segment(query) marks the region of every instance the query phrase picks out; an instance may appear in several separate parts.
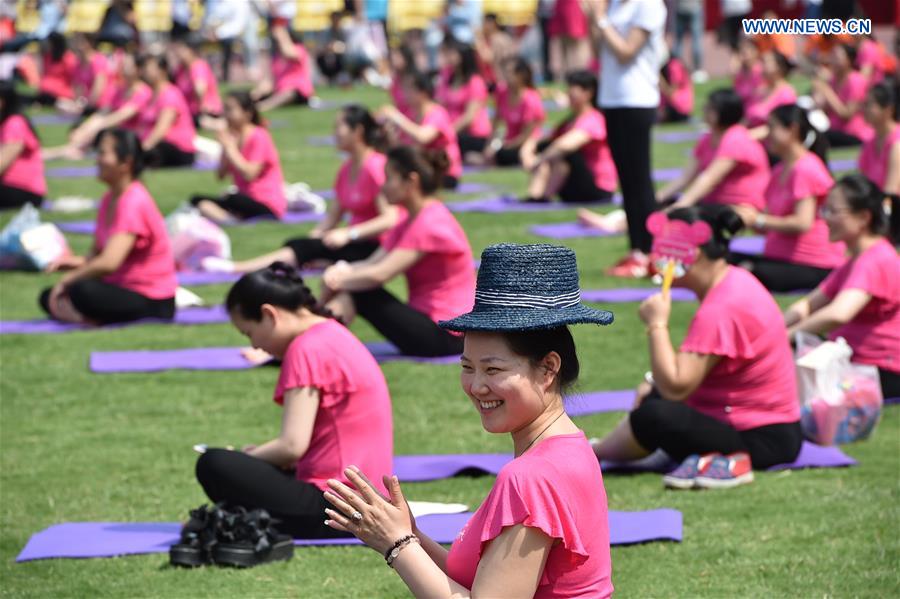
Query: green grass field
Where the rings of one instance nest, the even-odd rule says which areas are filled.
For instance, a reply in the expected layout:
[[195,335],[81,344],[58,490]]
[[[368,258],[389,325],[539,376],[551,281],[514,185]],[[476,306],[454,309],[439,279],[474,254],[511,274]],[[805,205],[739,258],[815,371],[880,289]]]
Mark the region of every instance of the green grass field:
[[[404,585],[375,552],[361,548],[302,548],[291,562],[242,571],[208,568],[189,572],[168,567],[166,554],[91,560],[56,560],[15,564],[13,560],[33,532],[66,521],[175,521],[206,500],[194,477],[194,444],[235,445],[263,441],[277,434],[281,410],[270,400],[277,373],[273,368],[242,372],[94,375],[88,372],[88,355],[93,350],[157,349],[245,343],[229,325],[190,327],[152,326],[51,336],[0,336],[0,482],[0,593],[5,596],[76,597],[397,597],[407,595]],[[665,492],[657,474],[606,477],[610,509],[635,510],[670,507],[684,512],[684,541],[612,549],[614,584],[622,597],[900,597],[900,408],[888,408],[873,439],[843,448],[861,463],[856,468],[759,474],[754,484],[733,490],[705,492]],[[509,437],[488,435],[459,387],[457,366],[393,364],[384,367],[394,403],[395,446],[398,454],[509,451]],[[581,391],[635,386],[649,364],[636,304],[617,304],[613,326],[575,328],[582,366]],[[274,132],[288,180],[329,187],[340,162],[333,149],[307,147],[305,136],[330,133],[334,113],[284,109],[274,114]],[[488,245],[499,241],[538,242],[526,229],[534,222],[573,220],[574,210],[535,215],[460,215],[476,254]],[[56,277],[29,273],[0,274],[0,319],[41,318],[35,297]],[[210,172],[149,172],[144,179],[165,214],[194,193],[221,189]],[[585,289],[628,284],[602,276],[602,270],[626,251],[625,238],[574,241]],[[467,503],[474,510],[493,482],[483,477],[405,485],[411,499]],[[269,224],[229,230],[237,258],[255,256],[308,229]],[[100,197],[101,183],[90,179],[50,180],[50,197],[73,194]],[[513,169],[470,176],[522,194],[526,174]],[[690,144],[654,146],[655,167],[683,166]],[[599,436],[613,427],[622,414],[605,414],[577,419],[589,436]],[[325,97],[378,105],[385,97],[375,90],[324,93]],[[673,338],[681,338],[696,305],[676,304],[673,311]],[[45,145],[62,142],[66,128],[54,125],[40,130]],[[221,302],[227,287],[199,287],[195,290],[209,302]],[[352,328],[365,341],[376,337],[366,323],[357,321]],[[89,238],[72,237],[75,251],[87,251]],[[89,213],[55,218],[93,219]]]

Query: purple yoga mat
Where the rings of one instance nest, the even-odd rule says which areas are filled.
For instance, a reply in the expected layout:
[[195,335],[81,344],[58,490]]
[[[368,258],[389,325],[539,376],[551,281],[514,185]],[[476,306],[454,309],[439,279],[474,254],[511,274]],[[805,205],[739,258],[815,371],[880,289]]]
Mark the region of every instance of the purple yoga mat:
[[[446,204],[449,210],[456,213],[470,212],[489,213],[508,213],[512,212],[535,213],[573,209],[583,207],[595,207],[603,203],[564,203],[560,202],[530,203],[522,202],[515,198],[503,196],[498,196],[466,201],[450,202]],[[614,196],[613,204],[621,196]]]
[[[445,479],[464,473],[471,473],[496,475],[512,458],[512,454],[492,453],[490,454],[457,454],[396,456],[394,460],[394,472],[403,482],[421,482]],[[837,447],[822,447],[805,441],[797,460],[792,463],[773,466],[770,470],[774,471],[790,469],[843,467],[856,465],[857,461],[846,455]],[[626,464],[601,463],[601,467],[606,471],[641,471]],[[656,471],[659,465],[654,462],[649,471]]]
[[566,411],[569,416],[581,416],[599,413],[621,411],[631,411],[635,398],[635,392],[633,388],[624,390],[600,391],[577,394],[566,398],[565,403]]
[[765,243],[765,238],[761,236],[740,236],[732,239],[729,245],[731,252],[755,255],[761,255],[763,251]]
[[69,221],[67,222],[59,222],[55,223],[60,230],[65,233],[84,235],[94,235],[96,225],[94,221]]
[[193,325],[227,323],[230,319],[222,306],[184,308],[177,310],[173,321],[167,321],[155,319],[147,319],[115,325],[108,325],[100,328],[74,324],[63,323],[51,320],[11,321],[0,321],[0,335],[13,334],[56,334],[77,331],[109,329],[148,324],[162,324]]
[[[261,223],[301,224],[305,223],[318,222],[323,218],[324,214],[308,212],[287,212],[279,221],[271,218],[258,217],[224,224],[224,227],[250,226]],[[93,235],[95,231],[95,221],[69,221],[55,223],[61,231],[72,234],[89,235]]]
[[[172,370],[246,370],[258,366],[247,361],[241,354],[242,347],[212,347],[169,350],[147,350],[104,352],[92,352],[90,356],[89,369],[96,373],[142,373]],[[373,342],[365,344],[378,362],[408,361],[431,364],[454,364],[459,362],[459,356],[450,356],[427,358],[403,355],[394,346],[387,342]]]
[[34,125],[64,125],[74,123],[77,117],[71,115],[48,113],[50,114],[41,114],[31,117],[31,120]]
[[[45,170],[46,176],[52,178],[71,178],[94,177],[97,172],[96,165],[77,165],[50,167]],[[184,167],[161,169],[166,171],[179,170],[213,171],[217,169],[217,164],[210,162],[198,162],[188,168]]]
[[889,405],[900,404],[900,397],[891,397],[889,398],[884,398],[884,403],[885,405]]
[[488,193],[495,190],[493,186],[487,183],[470,181],[472,182],[460,182],[454,192],[458,194],[466,195]]
[[307,136],[306,141],[307,145],[315,147],[334,147],[336,144],[335,138],[331,135],[314,135],[312,136]]
[[[126,523],[104,522],[81,522],[55,525],[33,535],[16,559],[17,562],[57,558],[98,558],[140,554],[165,553],[179,538],[182,524],[175,522],[144,522]],[[681,541],[683,537],[683,515],[677,510],[665,509],[631,512],[609,511],[610,545],[624,545],[655,541]],[[425,515],[417,518],[417,524],[426,535],[443,545],[452,543],[473,513]],[[297,546],[360,545],[356,538],[295,540]]]
[[[200,286],[220,284],[227,284],[235,282],[242,276],[238,273],[207,272],[201,271],[184,271],[176,273],[179,285],[184,286]],[[305,269],[301,271],[301,276],[306,277],[316,276],[322,273],[322,269]]]
[[[587,302],[600,303],[609,303],[640,302],[653,295],[660,292],[660,288],[656,287],[639,287],[637,288],[619,288],[588,290],[582,290],[582,300]],[[671,288],[671,299],[676,302],[695,301],[696,297],[692,291],[682,288]]]
[[577,238],[601,237],[621,235],[624,233],[615,233],[607,232],[575,222],[558,223],[534,225],[529,228],[530,232],[536,235],[558,240]]
[[695,130],[683,130],[679,131],[661,131],[654,136],[654,140],[661,143],[672,144],[696,141],[703,135],[703,131]]

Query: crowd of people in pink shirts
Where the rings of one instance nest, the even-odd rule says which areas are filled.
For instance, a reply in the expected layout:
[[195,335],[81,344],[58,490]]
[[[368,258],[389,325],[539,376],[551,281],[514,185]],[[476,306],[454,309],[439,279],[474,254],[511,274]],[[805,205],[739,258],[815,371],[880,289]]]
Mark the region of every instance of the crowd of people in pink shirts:
[[[797,78],[798,60],[785,54],[782,40],[743,38],[735,45],[733,77],[708,93],[698,113],[691,74],[677,56],[658,61],[666,10],[663,2],[559,2],[548,26],[560,35],[563,55],[577,62],[591,33],[601,46],[599,69],[566,72],[562,118],[552,118],[529,61],[446,36],[440,48],[439,70],[427,72],[410,46],[391,49],[390,102],[374,111],[353,103],[336,110],[333,138],[346,157],[336,170],[333,201],[319,224],[263,256],[240,261],[207,258],[202,269],[241,275],[225,299],[231,322],[256,350],[247,359],[280,361],[280,376],[272,399],[284,409],[280,435],[242,450],[210,449],[197,461],[197,479],[212,502],[269,511],[294,538],[358,537],[385,554],[415,595],[518,588],[536,597],[612,594],[606,498],[597,460],[633,461],[661,451],[680,464],[663,479],[672,488],[717,488],[749,483],[755,471],[796,459],[803,441],[791,340],[798,331],[847,340],[856,362],[876,367],[884,397],[900,397],[900,261],[896,248],[900,210],[900,88],[875,39],[820,39],[806,79]],[[263,112],[308,104],[315,92],[313,65],[301,37],[282,22],[274,22],[270,75],[251,90],[220,94],[217,78],[194,39],[178,38],[167,53],[102,53],[90,35],[50,35],[42,48],[40,85],[29,98],[9,82],[0,82],[0,208],[11,209],[48,200],[44,159],[80,158],[93,149],[105,191],[98,207],[93,246],[86,256],[66,256],[48,269],[65,273],[38,298],[49,318],[94,326],[175,317],[177,278],[165,221],[140,174],[146,168],[190,167],[198,158],[197,136],[205,130],[222,147],[217,174],[235,183],[225,194],[195,193],[189,203],[210,220],[282,219],[288,211],[282,162]],[[574,253],[556,246],[491,245],[477,274],[469,236],[440,196],[460,185],[466,163],[486,168],[522,167],[529,175],[522,203],[602,203],[622,192],[626,217],[614,223],[601,213],[579,211],[584,226],[628,234],[632,252],[606,271],[609,276],[647,279],[664,268],[655,249],[662,240],[690,249],[673,284],[693,291],[700,300],[680,347],[670,337],[671,296],[655,293],[638,308],[648,341],[651,369],[638,388],[635,406],[616,428],[590,441],[566,415],[561,398],[580,368],[568,324],[609,324],[613,315],[581,306]],[[462,355],[462,385],[489,432],[511,434],[516,456],[448,553],[417,529],[392,470],[393,430],[388,384],[369,350],[347,329],[358,315],[403,354],[425,358]],[[648,193],[650,134],[655,122],[689,122],[699,114],[703,129],[680,175]],[[64,146],[45,149],[27,113],[35,102],[77,117]],[[859,147],[855,172],[836,178],[828,164],[828,150],[835,147]],[[190,523],[172,555],[176,563],[196,565],[204,551]],[[732,252],[728,244],[744,228],[765,236],[762,254]],[[313,295],[299,271],[323,264],[322,292]],[[547,267],[545,278],[522,290],[515,281]],[[783,311],[772,293],[805,293]],[[401,277],[409,290],[405,301],[386,288]],[[652,88],[651,102],[633,89]],[[552,287],[561,276],[569,287]]]

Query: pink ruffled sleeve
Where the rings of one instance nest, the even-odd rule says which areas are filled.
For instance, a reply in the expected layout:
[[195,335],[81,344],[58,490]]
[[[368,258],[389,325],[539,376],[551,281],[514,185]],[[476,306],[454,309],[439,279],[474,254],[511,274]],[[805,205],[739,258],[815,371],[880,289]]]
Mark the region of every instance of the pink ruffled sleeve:
[[456,253],[459,249],[458,226],[447,220],[453,218],[443,205],[432,204],[431,209],[419,214],[407,229],[396,240],[395,248],[413,250],[425,253],[446,254]]
[[587,133],[592,141],[600,141],[606,138],[606,132],[605,123],[601,115],[594,111],[590,111],[577,119],[571,128]]
[[805,198],[812,197],[819,200],[825,196],[833,185],[834,181],[824,165],[814,154],[808,154],[808,159],[796,166],[791,176],[790,186],[792,197],[795,202]]
[[307,340],[297,338],[289,347],[284,358],[274,397],[276,403],[283,404],[285,394],[288,390],[306,387],[315,388],[320,392],[320,407],[332,407],[357,390],[352,369],[348,363],[332,351],[328,350],[325,344],[317,344],[303,343]]
[[135,247],[142,248],[149,244],[152,231],[145,217],[149,207],[148,202],[153,202],[143,189],[137,188],[133,185],[119,198],[116,204],[116,213],[107,235],[107,239],[118,233],[128,233],[136,236]]
[[737,317],[726,309],[719,309],[715,306],[710,306],[706,309],[701,305],[690,325],[686,336],[680,347],[680,352],[687,353],[695,353],[703,355],[713,355],[735,359],[752,359],[756,354],[753,347],[753,343],[744,326]]

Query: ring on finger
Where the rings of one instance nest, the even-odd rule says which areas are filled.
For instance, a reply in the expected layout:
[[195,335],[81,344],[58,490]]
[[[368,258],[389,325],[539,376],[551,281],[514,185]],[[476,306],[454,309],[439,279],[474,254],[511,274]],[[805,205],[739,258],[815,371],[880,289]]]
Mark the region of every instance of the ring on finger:
[[351,514],[351,518],[354,522],[358,523],[363,521],[363,515],[359,510],[355,511]]

